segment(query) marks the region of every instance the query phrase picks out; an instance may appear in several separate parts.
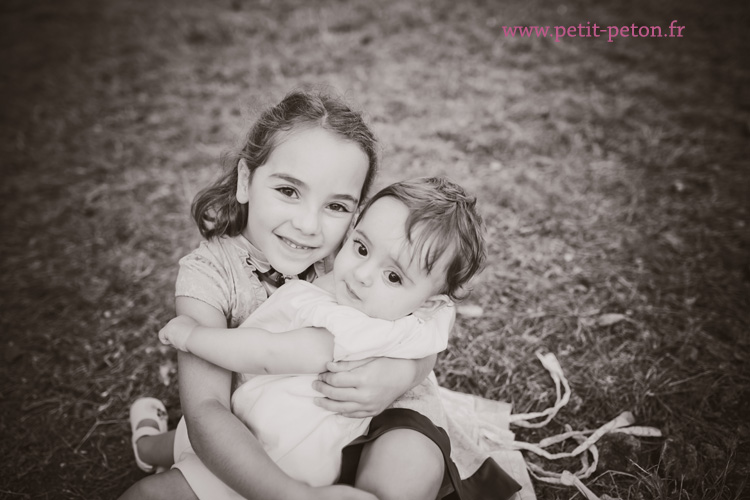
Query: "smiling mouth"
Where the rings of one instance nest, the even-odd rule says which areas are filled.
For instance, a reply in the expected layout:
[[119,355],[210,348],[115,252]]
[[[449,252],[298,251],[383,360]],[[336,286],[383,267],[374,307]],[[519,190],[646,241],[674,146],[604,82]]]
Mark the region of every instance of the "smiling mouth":
[[312,250],[316,247],[305,246],[291,240],[287,238],[281,236],[277,236],[278,238],[288,246],[293,249],[298,250]]

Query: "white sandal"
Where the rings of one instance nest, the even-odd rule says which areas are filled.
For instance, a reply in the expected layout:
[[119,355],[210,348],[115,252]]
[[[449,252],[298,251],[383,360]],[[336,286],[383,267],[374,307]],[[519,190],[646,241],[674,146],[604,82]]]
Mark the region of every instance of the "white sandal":
[[[167,421],[168,415],[164,405],[159,399],[148,397],[144,397],[136,400],[130,407],[129,416],[132,435],[132,443],[135,459],[139,468],[145,472],[162,472],[167,469],[163,467],[158,467],[145,463],[139,456],[136,443],[141,437],[161,434],[167,432]],[[158,424],[158,429],[151,426],[143,426],[139,428],[138,425],[145,420],[154,420]]]

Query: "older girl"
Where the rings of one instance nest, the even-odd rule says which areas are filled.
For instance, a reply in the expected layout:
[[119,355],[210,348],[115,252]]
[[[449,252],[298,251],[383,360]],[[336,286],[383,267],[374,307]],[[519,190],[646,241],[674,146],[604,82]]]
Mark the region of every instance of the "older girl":
[[[341,243],[357,208],[367,192],[377,168],[374,136],[358,114],[334,97],[294,91],[260,117],[225,177],[195,198],[192,211],[205,242],[181,260],[176,287],[176,313],[191,317],[204,326],[237,327],[280,284],[280,276],[309,278],[324,270],[326,258],[333,255]],[[367,491],[381,498],[435,499],[444,482],[445,458],[438,443],[446,433],[427,433],[410,428],[408,420],[395,420],[392,428],[380,426],[370,439],[345,460],[346,475],[358,490],[340,486],[315,489],[286,476],[268,456],[254,436],[229,410],[233,374],[187,353],[179,353],[180,398],[189,436],[197,456],[213,473],[241,495],[250,499],[372,498]],[[396,403],[398,415],[411,411],[413,417],[426,419],[414,409],[440,424],[443,417],[434,384],[424,381],[436,361],[433,356],[417,361],[376,358],[363,365],[335,364],[313,386],[327,397],[317,401],[320,406],[352,416],[371,416],[379,413],[412,387],[417,389]],[[171,466],[175,458],[164,451],[174,439],[174,432],[164,433],[164,409],[157,401],[142,405],[154,411],[131,410],[134,449],[140,467]],[[167,477],[150,476],[127,491],[123,498],[191,498],[193,493],[180,488],[186,481],[167,481],[182,476],[193,486],[190,464],[182,461],[179,468],[164,473]]]

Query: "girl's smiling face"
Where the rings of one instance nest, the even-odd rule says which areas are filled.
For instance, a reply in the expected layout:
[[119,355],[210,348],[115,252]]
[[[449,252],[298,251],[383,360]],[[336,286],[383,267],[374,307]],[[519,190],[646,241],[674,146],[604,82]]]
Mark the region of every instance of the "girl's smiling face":
[[272,267],[284,275],[295,275],[301,273],[313,263],[331,254],[337,249],[350,225],[368,170],[368,157],[356,143],[342,139],[322,127],[294,130],[279,137],[279,142],[270,154],[266,163],[251,173],[244,160],[240,160],[237,193],[237,201],[248,204],[248,222],[242,233],[252,244],[262,251]]

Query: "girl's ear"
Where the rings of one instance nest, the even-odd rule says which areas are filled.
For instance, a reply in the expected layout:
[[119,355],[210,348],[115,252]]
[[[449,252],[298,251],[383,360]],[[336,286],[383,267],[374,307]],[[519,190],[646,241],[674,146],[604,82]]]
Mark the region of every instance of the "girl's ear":
[[425,301],[413,314],[418,317],[423,319],[427,319],[438,309],[450,303],[450,300],[448,296],[443,294],[434,295],[426,299]]
[[248,203],[249,199],[248,190],[250,182],[250,169],[245,158],[239,160],[238,165],[238,174],[236,194],[236,198],[239,203],[242,204]]

